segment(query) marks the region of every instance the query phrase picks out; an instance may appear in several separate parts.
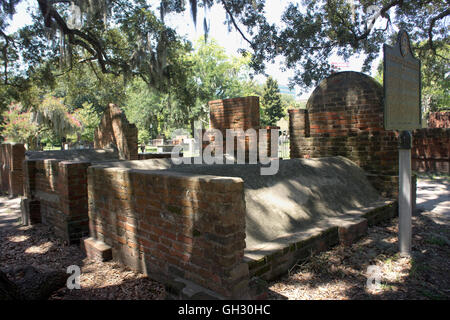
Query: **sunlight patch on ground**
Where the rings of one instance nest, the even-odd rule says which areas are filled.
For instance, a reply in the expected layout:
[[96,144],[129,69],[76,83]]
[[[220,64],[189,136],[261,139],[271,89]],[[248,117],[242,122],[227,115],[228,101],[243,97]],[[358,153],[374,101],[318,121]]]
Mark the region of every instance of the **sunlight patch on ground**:
[[19,235],[17,236],[11,236],[7,238],[8,240],[8,241],[16,243],[27,241],[29,238],[30,240],[30,236],[24,235]]
[[25,252],[25,253],[30,254],[44,254],[48,252],[53,246],[53,243],[49,241],[47,242],[42,244],[38,246],[32,246],[26,249]]

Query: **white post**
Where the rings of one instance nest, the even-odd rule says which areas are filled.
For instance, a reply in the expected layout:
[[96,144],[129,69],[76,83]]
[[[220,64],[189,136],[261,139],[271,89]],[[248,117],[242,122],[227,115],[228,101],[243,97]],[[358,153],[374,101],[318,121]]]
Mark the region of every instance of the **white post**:
[[412,214],[411,183],[411,148],[412,142],[411,133],[408,131],[402,131],[400,135],[399,154],[399,240],[400,256],[411,256],[411,250],[412,226],[411,218]]

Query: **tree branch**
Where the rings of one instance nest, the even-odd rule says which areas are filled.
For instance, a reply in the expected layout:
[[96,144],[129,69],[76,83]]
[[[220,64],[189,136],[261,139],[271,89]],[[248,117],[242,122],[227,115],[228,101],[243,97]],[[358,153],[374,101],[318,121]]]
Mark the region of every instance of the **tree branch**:
[[[402,6],[403,2],[403,0],[395,0],[388,4],[383,7],[380,11],[380,16],[385,16],[386,12],[391,9],[391,8],[400,5],[398,6]],[[371,28],[367,28],[365,32],[357,37],[355,33],[355,41],[357,42],[359,41],[367,38],[372,30],[373,25]]]
[[231,21],[233,24],[235,28],[240,34],[245,41],[247,41],[252,47],[252,42],[245,36],[237,24],[233,16],[231,11],[226,4],[224,0],[221,0],[221,2],[224,8],[229,16]]
[[0,34],[5,40],[5,44],[2,49],[2,52],[4,60],[4,72],[5,76],[4,83],[6,86],[8,83],[8,72],[7,74],[8,68],[8,57],[7,52],[8,54],[8,48],[10,44],[10,43],[14,43],[14,42],[13,38],[7,35],[1,30],[0,29]]
[[[39,6],[42,14],[43,14],[46,26],[51,27],[53,22],[55,22],[64,35],[68,35],[70,44],[79,45],[86,49],[91,55],[96,57],[103,73],[109,73],[117,76],[120,74],[108,69],[107,68],[106,64],[114,65],[118,65],[107,58],[100,42],[93,36],[88,33],[85,33],[77,29],[70,29],[64,19],[60,15],[52,6],[53,0],[51,3],[47,0],[38,0]],[[76,36],[82,39],[82,40],[74,38]]]
[[428,40],[430,47],[430,48],[436,55],[436,50],[433,44],[433,40],[432,29],[433,29],[436,22],[441,19],[449,15],[450,15],[450,9],[445,10],[445,11],[434,17],[430,20],[430,25],[428,29]]

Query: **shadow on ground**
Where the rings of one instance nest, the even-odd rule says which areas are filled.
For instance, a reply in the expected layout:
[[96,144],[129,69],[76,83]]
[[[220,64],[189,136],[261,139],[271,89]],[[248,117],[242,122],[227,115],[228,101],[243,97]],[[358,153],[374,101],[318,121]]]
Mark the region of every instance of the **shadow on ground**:
[[[435,222],[429,212],[419,212],[413,219],[413,249],[411,258],[400,257],[398,253],[397,230],[398,218],[382,225],[369,228],[368,235],[350,247],[340,246],[312,257],[290,270],[289,274],[277,281],[270,282],[269,299],[294,299],[298,300],[311,299],[427,299],[450,299],[450,244],[450,225],[439,224]],[[379,287],[372,281],[375,286],[375,290],[369,290],[367,286],[367,279],[372,275],[367,272],[369,265],[377,266],[381,276]]]
[[26,274],[30,269],[32,273],[37,270],[40,274],[64,274],[68,277],[67,268],[72,265],[81,267],[80,290],[69,290],[66,286],[65,279],[58,289],[46,294],[46,298],[55,299],[78,299],[82,300],[109,299],[119,300],[124,299],[130,300],[139,299],[164,299],[166,294],[163,286],[157,282],[151,280],[142,274],[136,273],[114,262],[98,263],[88,260],[77,245],[68,245],[55,237],[49,228],[41,224],[30,226],[20,226],[20,216],[19,199],[8,199],[1,196],[0,201],[0,270],[6,273],[8,279],[19,285],[26,297],[37,296],[31,292],[40,283],[29,283],[32,279],[26,281],[26,286],[22,286]]

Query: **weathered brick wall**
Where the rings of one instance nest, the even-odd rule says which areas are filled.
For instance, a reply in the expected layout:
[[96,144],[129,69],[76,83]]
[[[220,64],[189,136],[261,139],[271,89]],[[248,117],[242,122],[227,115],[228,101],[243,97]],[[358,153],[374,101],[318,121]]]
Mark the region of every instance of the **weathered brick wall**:
[[47,160],[24,160],[25,176],[25,194],[26,200],[24,205],[29,207],[22,209],[27,211],[31,223],[41,222],[51,227],[56,236],[70,244],[79,242],[81,238],[87,236],[89,232],[88,225],[87,169],[91,162],[75,161],[69,161],[46,159]]
[[1,191],[7,193],[11,196],[17,196],[23,194],[23,176],[22,163],[25,158],[25,148],[23,144],[15,143],[4,143],[0,145],[0,169]]
[[445,111],[447,112],[430,112],[428,122],[428,128],[450,128],[450,111]]
[[427,129],[420,129],[413,132],[412,166],[412,169],[419,172],[437,172],[450,174],[450,128],[445,129],[443,128],[429,128]]
[[260,123],[260,116],[259,97],[255,96],[247,96],[249,97],[244,97],[220,100],[216,100],[208,102],[210,109],[210,127],[212,128],[221,130],[225,136],[225,129],[243,129],[244,131],[250,128],[259,129]]
[[114,258],[161,281],[168,283],[178,277],[186,279],[227,297],[243,297],[247,294],[249,277],[248,265],[243,260],[245,241],[245,203],[242,179],[208,176],[197,176],[188,174],[100,167],[93,166],[88,169],[90,233],[92,238],[102,241],[112,247]]
[[117,147],[120,159],[127,160],[138,160],[138,142],[137,144],[138,131],[135,125],[129,123],[121,109],[114,104],[110,104],[106,110],[102,118],[99,127],[95,130],[94,148],[102,149],[113,145]]
[[308,101],[306,110],[290,110],[290,154],[291,158],[342,156],[349,158],[370,174],[374,180],[391,181],[395,184],[382,186],[386,183],[373,183],[377,188],[386,195],[395,194],[397,178],[392,176],[398,175],[398,161],[397,136],[395,132],[383,130],[383,93],[382,86],[369,76],[355,72],[339,72],[324,80],[320,84],[314,91]]
[[[257,144],[259,140],[259,129],[265,129],[269,131],[266,137],[267,154],[270,155],[271,141],[270,130],[274,129],[278,130],[280,128],[275,126],[269,127],[260,127],[260,112],[259,97],[255,96],[249,96],[245,97],[211,101],[209,102],[210,112],[210,128],[219,130],[222,134],[223,138],[223,152],[233,155],[236,155],[237,144],[238,142],[237,138],[234,138],[234,150],[227,150],[226,145],[226,130],[229,129],[245,131],[249,129],[255,129],[257,136]],[[244,139],[244,144],[243,148],[245,151],[246,160],[249,156],[249,151],[250,139],[247,135]],[[209,143],[207,142],[202,145],[204,149]],[[211,140],[214,145],[214,136]],[[278,146],[278,142],[276,141],[276,146]]]
[[[259,97],[253,96],[247,96],[249,97],[244,97],[220,100],[216,100],[208,102],[210,109],[210,128],[219,130],[222,134],[223,138],[223,152],[233,155],[236,153],[237,145],[237,139],[235,138],[234,144],[235,146],[233,150],[227,150],[226,145],[226,130],[229,129],[246,131],[246,130],[251,128],[257,131],[260,127],[260,118]],[[248,158],[249,142],[249,138],[245,136],[245,144],[244,148],[246,156]],[[212,144],[216,144],[214,137],[211,138]],[[205,147],[209,143],[204,143]]]

